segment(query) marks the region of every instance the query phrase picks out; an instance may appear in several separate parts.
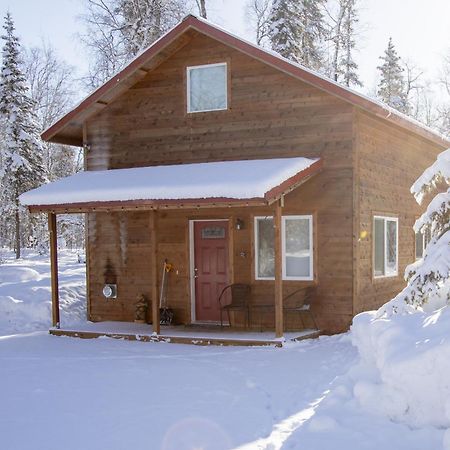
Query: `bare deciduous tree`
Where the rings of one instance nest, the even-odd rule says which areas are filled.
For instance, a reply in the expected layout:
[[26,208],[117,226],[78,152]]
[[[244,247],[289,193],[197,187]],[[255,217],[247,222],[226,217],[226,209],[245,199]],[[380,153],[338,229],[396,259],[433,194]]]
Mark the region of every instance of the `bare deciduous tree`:
[[197,8],[198,6],[199,13],[202,18],[207,19],[206,0],[196,0]]
[[257,45],[263,46],[264,45],[269,33],[269,18],[271,7],[271,0],[249,0],[246,6],[246,17],[248,21],[251,25],[252,30],[254,33]]
[[[70,109],[74,101],[76,86],[76,82],[74,78],[74,67],[59,58],[52,47],[44,43],[41,47],[32,47],[24,52],[24,69],[30,88],[30,95],[34,102],[36,115],[40,129],[44,130]],[[76,171],[76,160],[78,151],[72,147],[44,142],[43,145],[45,166],[47,179],[54,180],[64,176],[68,176]]]
[[168,30],[186,15],[187,8],[182,0],[86,0],[86,13],[81,17],[86,27],[86,31],[81,37],[90,54],[91,60],[89,74],[85,80],[86,84],[91,88],[96,87],[110,78],[128,62]]

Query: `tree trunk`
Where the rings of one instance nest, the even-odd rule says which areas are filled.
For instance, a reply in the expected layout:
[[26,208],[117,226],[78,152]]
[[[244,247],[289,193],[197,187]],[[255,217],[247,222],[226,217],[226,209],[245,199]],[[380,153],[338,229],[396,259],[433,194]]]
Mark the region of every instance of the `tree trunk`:
[[197,0],[197,3],[200,15],[202,18],[207,19],[206,2],[206,0]]
[[19,259],[21,256],[21,252],[20,231],[20,214],[18,209],[16,209],[15,216],[15,247],[16,259]]

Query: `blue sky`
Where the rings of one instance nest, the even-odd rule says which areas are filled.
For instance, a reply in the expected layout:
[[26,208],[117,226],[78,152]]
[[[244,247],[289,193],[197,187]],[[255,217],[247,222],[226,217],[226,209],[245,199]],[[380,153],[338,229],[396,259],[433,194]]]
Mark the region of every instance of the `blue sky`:
[[[450,51],[450,0],[361,0],[362,6],[361,17],[364,28],[363,41],[357,58],[360,68],[360,74],[365,84],[364,91],[370,90],[376,82],[376,67],[379,63],[378,58],[383,52],[391,35],[401,57],[411,59],[424,68],[429,76],[437,76],[442,55]],[[85,53],[77,35],[84,28],[79,18],[83,8],[83,0],[0,0],[0,12],[2,16],[9,9],[13,15],[18,33],[26,45],[38,44],[43,40],[51,42],[61,55],[77,68],[80,76],[87,66]],[[252,41],[252,36],[245,22],[244,7],[246,0],[210,0],[210,18],[225,28]]]

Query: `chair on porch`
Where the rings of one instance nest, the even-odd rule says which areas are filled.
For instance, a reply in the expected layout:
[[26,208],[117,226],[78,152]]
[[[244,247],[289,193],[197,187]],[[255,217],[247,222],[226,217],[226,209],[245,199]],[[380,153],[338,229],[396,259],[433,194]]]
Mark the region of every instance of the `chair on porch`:
[[[303,329],[306,329],[305,322],[303,317],[305,313],[309,316],[314,327],[318,330],[317,324],[311,309],[311,305],[314,295],[316,287],[314,286],[309,286],[307,287],[302,287],[293,291],[283,298],[283,313],[295,312],[299,314]],[[261,312],[268,311],[273,311],[275,306],[273,303],[265,303],[261,304],[257,304],[251,305],[251,309],[259,312],[259,316],[260,320],[259,325],[260,330],[262,331],[262,316]]]
[[316,288],[315,286],[310,286],[308,287],[303,287],[294,291],[288,295],[283,299],[283,308],[284,312],[297,312],[299,313],[303,328],[305,329],[305,323],[303,319],[302,314],[308,314],[315,328],[318,329],[317,324],[311,310],[311,305],[314,295]]
[[[223,312],[227,312],[229,326],[231,327],[231,322],[230,311],[243,311],[245,314],[245,326],[250,327],[250,307],[251,289],[250,285],[244,284],[239,284],[235,283],[227,286],[222,290],[218,299],[220,312],[220,323],[223,328]],[[226,294],[229,290],[231,294],[231,301],[228,303],[224,303]]]

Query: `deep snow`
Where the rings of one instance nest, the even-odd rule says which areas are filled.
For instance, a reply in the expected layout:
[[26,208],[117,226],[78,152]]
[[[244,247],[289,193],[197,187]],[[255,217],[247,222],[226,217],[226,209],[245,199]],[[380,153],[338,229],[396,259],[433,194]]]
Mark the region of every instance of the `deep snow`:
[[[50,266],[48,256],[35,253],[28,250],[23,250],[25,257],[16,261],[12,252],[0,249],[0,258],[3,262],[0,266],[0,334],[48,329],[51,325],[51,307]],[[71,324],[86,319],[85,294],[85,265],[78,263],[77,251],[60,250],[58,257],[59,263],[60,303],[61,319],[64,324]]]
[[[259,347],[254,348],[178,345],[174,344],[134,342],[103,338],[92,340],[50,336],[44,331],[12,335],[12,328],[46,329],[50,321],[48,264],[45,257],[30,254],[30,260],[12,261],[0,265],[0,298],[12,297],[24,303],[14,303],[5,321],[4,308],[0,314],[0,449],[16,450],[143,449],[269,449],[290,448],[308,450],[438,450],[443,448],[448,420],[448,359],[447,331],[450,318],[446,309],[439,312],[377,317],[374,312],[358,316],[352,333],[289,344],[285,348]],[[77,253],[61,252],[61,301],[64,306],[64,322],[77,322],[83,314],[84,266],[77,263]],[[2,305],[12,305],[3,299]]]

